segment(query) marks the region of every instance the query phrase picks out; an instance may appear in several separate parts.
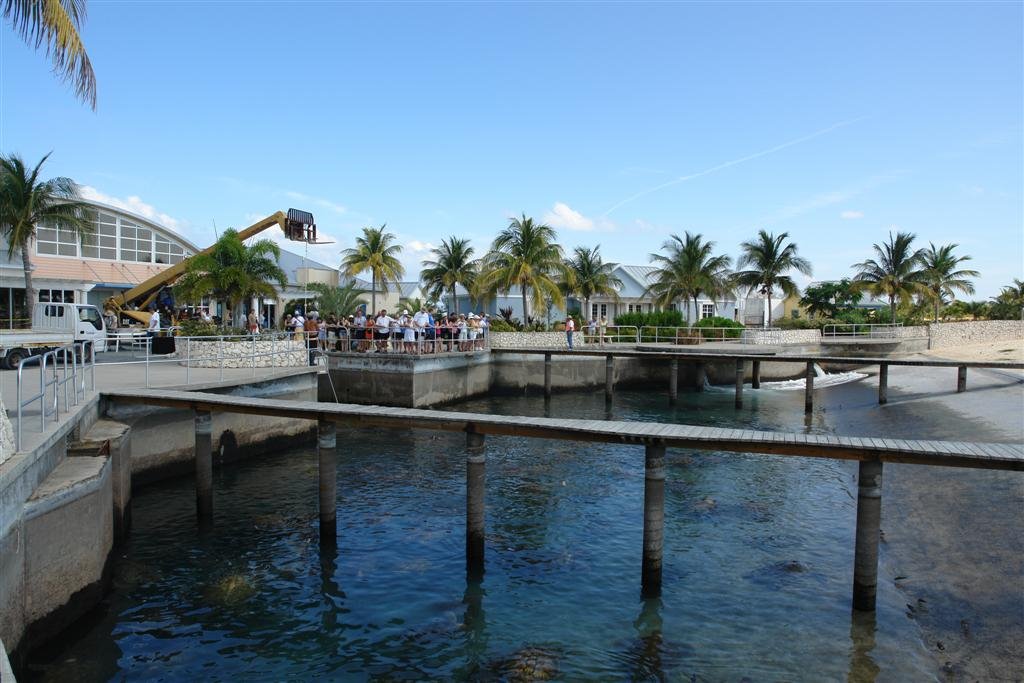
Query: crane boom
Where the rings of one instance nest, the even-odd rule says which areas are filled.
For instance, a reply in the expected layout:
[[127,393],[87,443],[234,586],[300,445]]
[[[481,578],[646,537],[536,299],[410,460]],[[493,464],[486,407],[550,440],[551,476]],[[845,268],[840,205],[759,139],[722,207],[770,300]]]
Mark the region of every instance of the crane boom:
[[[119,315],[122,314],[144,323],[149,323],[150,313],[147,309],[163,288],[172,284],[187,270],[190,260],[197,255],[211,252],[216,245],[211,245],[197,254],[189,257],[153,276],[132,288],[107,300],[106,307]],[[290,208],[287,214],[279,211],[251,225],[238,233],[239,238],[243,241],[258,234],[275,225],[279,226],[289,240],[311,243],[316,243],[316,226],[311,213]]]

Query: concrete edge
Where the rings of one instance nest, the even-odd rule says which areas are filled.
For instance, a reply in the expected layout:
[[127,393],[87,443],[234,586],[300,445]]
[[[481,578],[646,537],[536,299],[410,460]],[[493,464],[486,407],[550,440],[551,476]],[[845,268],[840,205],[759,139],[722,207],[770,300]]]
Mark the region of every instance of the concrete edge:
[[0,681],[6,682],[17,683],[4,645],[2,640],[0,640]]
[[41,498],[31,498],[25,503],[23,520],[27,522],[41,515],[67,505],[100,490],[110,473],[111,465],[111,460],[109,456],[98,456],[104,460],[96,472],[83,479],[73,482],[66,487],[48,494]]
[[[244,384],[250,384],[296,376],[318,373],[320,368],[312,366],[288,368],[280,371],[261,376],[219,380],[215,382],[197,383],[164,387],[148,387],[154,389],[189,391],[204,391],[209,389],[228,388]],[[104,393],[100,389],[97,393]]]

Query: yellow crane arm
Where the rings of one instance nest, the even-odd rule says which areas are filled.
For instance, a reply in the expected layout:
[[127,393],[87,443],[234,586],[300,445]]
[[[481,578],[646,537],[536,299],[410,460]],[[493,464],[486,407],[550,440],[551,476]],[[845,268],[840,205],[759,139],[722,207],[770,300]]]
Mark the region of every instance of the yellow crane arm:
[[[123,314],[144,323],[149,323],[150,312],[146,310],[162,289],[176,281],[187,269],[192,256],[177,263],[128,290],[107,300],[106,307],[117,314]],[[280,226],[288,238],[295,241],[316,242],[316,228],[312,215],[307,212],[291,209],[286,214],[280,211],[259,221],[239,232],[239,238],[244,241],[275,225]],[[212,252],[214,244],[198,253],[203,254]],[[130,310],[134,306],[141,310]]]

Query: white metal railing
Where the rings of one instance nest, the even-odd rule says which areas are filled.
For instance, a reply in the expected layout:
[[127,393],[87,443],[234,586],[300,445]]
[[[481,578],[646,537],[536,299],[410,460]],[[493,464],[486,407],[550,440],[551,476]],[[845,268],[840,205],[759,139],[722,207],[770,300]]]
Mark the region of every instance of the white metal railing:
[[648,344],[697,345],[710,342],[723,343],[768,344],[778,344],[781,340],[781,330],[777,328],[747,328],[731,327],[641,326],[637,334],[637,343]]
[[326,350],[344,354],[386,353],[416,355],[437,355],[445,353],[473,353],[490,349],[490,335],[487,328],[479,328],[439,325],[437,326],[413,330],[412,339],[407,337],[403,328],[391,328],[386,332],[370,328],[339,328],[327,337]]
[[899,338],[904,323],[886,324],[868,324],[850,323],[848,324],[830,324],[822,327],[822,337],[857,337],[880,338]]
[[[17,366],[16,433],[16,450],[22,450],[22,438],[25,409],[38,401],[40,408],[40,433],[45,432],[48,420],[57,423],[61,413],[61,396],[63,400],[65,414],[85,398],[86,392],[95,390],[95,346],[93,341],[84,341],[51,350],[42,354],[22,359]],[[39,392],[29,397],[24,396],[28,379],[26,365],[36,365],[39,378]]]
[[637,344],[639,337],[639,328],[635,326],[619,325],[598,325],[592,328],[588,323],[579,326],[574,334],[583,336],[585,343],[602,346],[608,344]]

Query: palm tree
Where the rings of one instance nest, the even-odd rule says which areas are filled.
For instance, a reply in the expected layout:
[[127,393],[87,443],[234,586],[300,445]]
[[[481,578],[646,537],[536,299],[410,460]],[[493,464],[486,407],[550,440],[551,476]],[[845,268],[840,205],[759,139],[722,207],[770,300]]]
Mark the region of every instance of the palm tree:
[[210,251],[198,254],[188,261],[185,272],[174,286],[175,297],[185,301],[198,302],[204,297],[209,296],[226,302],[230,313],[229,317],[236,325],[240,325],[241,302],[254,297],[271,298],[277,294],[274,284],[285,287],[287,283],[287,276],[278,264],[281,249],[269,239],[258,240],[247,246],[240,238],[237,231],[229,228],[221,236]]
[[376,301],[377,284],[380,284],[381,291],[388,293],[388,283],[398,283],[404,275],[404,269],[397,257],[402,250],[401,245],[392,244],[396,238],[394,234],[385,232],[386,223],[379,228],[364,227],[362,236],[356,238],[356,246],[343,251],[342,267],[347,277],[353,277],[368,270],[371,272],[371,307],[373,316],[377,314]]
[[613,274],[614,264],[604,263],[600,253],[600,244],[591,249],[576,246],[572,257],[566,261],[566,278],[563,284],[563,290],[582,298],[584,307],[584,320],[590,320],[590,298],[596,295],[609,296],[618,301],[618,290],[622,285],[622,281]]
[[993,298],[990,308],[991,319],[1024,319],[1024,280],[1014,279],[1013,284],[1002,288],[1000,294]]
[[561,246],[555,243],[556,233],[549,225],[538,224],[523,214],[521,218],[511,218],[509,225],[495,238],[490,251],[485,257],[477,290],[484,292],[508,291],[514,286],[519,286],[522,297],[524,325],[529,321],[529,303],[533,303],[536,309],[544,308],[547,297],[556,305],[562,305],[564,298],[557,283],[564,278],[565,268]]
[[319,311],[322,315],[331,314],[343,316],[351,313],[361,306],[366,306],[363,296],[368,292],[352,284],[341,286],[336,286],[323,283],[309,283],[307,286],[308,290],[316,294],[316,299]]
[[647,291],[655,295],[655,302],[662,307],[680,299],[686,302],[688,324],[692,326],[689,310],[689,300],[693,301],[695,314],[698,312],[698,298],[703,293],[715,298],[730,290],[730,272],[731,258],[726,255],[712,255],[715,242],[703,240],[702,235],[685,232],[685,240],[674,234],[661,247],[667,254],[650,254],[650,261],[660,265],[654,272],[654,280]]
[[937,247],[931,242],[928,249],[924,250],[921,264],[922,268],[922,279],[934,306],[934,320],[938,323],[939,311],[944,294],[952,299],[957,291],[966,294],[973,294],[975,290],[968,278],[978,277],[980,272],[973,270],[955,270],[960,263],[971,260],[970,256],[955,256],[953,252],[959,244],[950,244]]
[[853,279],[859,288],[866,289],[876,296],[884,295],[888,298],[890,307],[890,322],[896,323],[897,301],[902,301],[923,290],[921,265],[924,257],[924,249],[913,251],[911,246],[916,236],[911,233],[897,232],[895,236],[890,232],[888,242],[881,245],[876,244],[872,245],[878,259],[869,259],[852,267],[859,270]]
[[8,258],[12,258],[15,251],[20,249],[24,273],[26,307],[30,316],[36,300],[36,294],[32,281],[31,245],[35,238],[37,226],[42,225],[53,228],[71,229],[83,237],[93,226],[84,216],[88,205],[80,201],[77,186],[70,178],[58,177],[45,181],[40,180],[41,168],[48,158],[48,154],[30,171],[19,155],[0,156],[0,231],[7,241]]
[[421,279],[429,296],[437,300],[446,291],[451,291],[455,314],[458,314],[458,300],[456,294],[456,287],[461,284],[468,291],[473,291],[480,264],[471,258],[475,250],[469,244],[469,240],[452,237],[442,240],[441,245],[432,250],[434,259],[422,261],[423,269]]
[[47,53],[52,59],[54,72],[67,81],[72,81],[77,96],[96,110],[96,81],[89,57],[85,50],[79,31],[86,14],[85,0],[6,0],[3,4],[3,16],[28,44],[38,49],[45,44]]
[[787,243],[788,233],[782,233],[777,236],[761,229],[756,240],[741,243],[742,254],[738,260],[737,267],[743,269],[734,274],[734,283],[751,289],[757,288],[760,293],[766,295],[768,308],[768,326],[772,321],[771,314],[772,296],[776,286],[787,296],[799,296],[799,288],[786,273],[793,269],[807,276],[812,275],[812,267],[809,261],[797,255],[797,244]]

